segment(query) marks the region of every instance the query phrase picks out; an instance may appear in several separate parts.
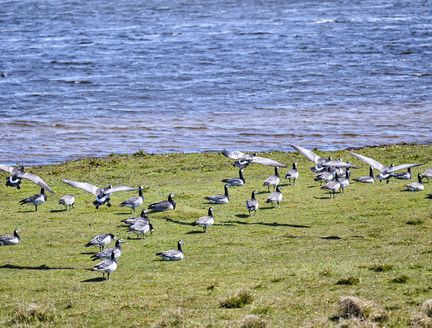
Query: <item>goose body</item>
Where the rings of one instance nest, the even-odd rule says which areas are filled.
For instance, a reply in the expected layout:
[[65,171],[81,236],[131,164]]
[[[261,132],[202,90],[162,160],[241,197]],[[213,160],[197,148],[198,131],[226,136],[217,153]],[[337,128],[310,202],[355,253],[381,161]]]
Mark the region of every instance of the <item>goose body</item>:
[[256,190],[255,190],[253,191],[252,192],[251,199],[250,199],[246,201],[246,207],[250,215],[251,212],[254,212],[254,215],[256,215],[256,211],[258,210],[259,206],[258,200],[256,198]]
[[91,260],[103,259],[107,259],[111,258],[113,252],[114,254],[114,258],[116,259],[121,256],[122,252],[122,248],[121,244],[124,242],[123,239],[118,239],[116,242],[115,247],[103,250],[95,254],[91,257],[93,259]]
[[125,201],[120,204],[120,207],[130,207],[133,213],[136,210],[134,209],[142,205],[144,200],[143,190],[143,186],[139,186],[138,190],[139,192],[138,196],[135,196],[131,197]]
[[74,196],[70,195],[64,195],[58,202],[59,205],[62,205],[66,207],[64,208],[71,210],[69,209],[74,208],[75,198]]
[[114,272],[117,268],[117,261],[115,255],[115,251],[113,251],[110,258],[104,260],[93,267],[93,271],[103,272],[103,276],[105,279],[105,274],[107,274],[107,280],[109,280],[110,273]]
[[153,225],[147,220],[148,221],[140,220],[142,221],[137,221],[137,222],[129,226],[128,234],[129,233],[133,233],[137,235],[142,235],[143,237],[144,238],[146,234],[150,232],[150,233],[153,232]]
[[296,182],[296,178],[297,180],[299,176],[299,172],[297,168],[297,163],[294,162],[292,165],[292,169],[291,169],[286,173],[285,178],[289,180],[292,185],[293,182],[295,186]]
[[230,186],[230,187],[243,186],[245,185],[245,179],[243,173],[243,169],[240,169],[239,172],[239,178],[231,178],[222,180],[222,182],[224,182]]
[[422,182],[422,178],[421,174],[418,174],[418,182],[413,182],[407,185],[406,186],[406,190],[409,191],[414,191],[414,192],[418,191],[422,191],[424,190],[424,186]]
[[369,172],[369,176],[363,176],[353,179],[356,181],[362,183],[374,183],[375,181],[375,179],[373,169],[374,168],[370,167]]
[[224,194],[222,195],[218,195],[210,196],[206,197],[209,203],[214,204],[225,204],[229,203],[228,184],[225,184],[224,187]]
[[46,202],[47,198],[47,196],[45,193],[45,189],[43,188],[41,188],[41,190],[40,194],[36,194],[21,200],[19,203],[20,205],[27,204],[31,204],[35,206],[35,211],[37,211],[39,205],[40,205]]
[[13,187],[20,189],[20,185],[22,181],[22,179],[26,179],[38,185],[39,187],[52,193],[55,193],[44,180],[35,174],[25,172],[24,166],[12,166],[0,165],[0,170],[10,173],[10,176],[6,180],[6,186]]
[[338,179],[337,175],[336,175],[334,180],[327,182],[323,187],[322,185],[321,189],[328,190],[330,191],[330,196],[334,198],[336,193],[337,192],[338,192],[341,187],[341,185]]
[[193,224],[201,227],[205,230],[203,231],[206,232],[208,227],[209,227],[214,224],[213,208],[211,206],[208,210],[208,215],[200,218],[197,221]]
[[168,197],[168,200],[163,201],[151,204],[147,208],[153,212],[162,212],[170,210],[174,210],[176,207],[176,203],[173,199],[175,195],[171,193]]
[[142,210],[142,211],[139,217],[134,217],[121,220],[123,223],[129,226],[139,221],[148,221],[149,218],[148,217],[146,214],[146,210]]
[[314,181],[327,182],[332,181],[336,175],[334,171],[332,173],[330,167],[327,167],[327,168],[319,173],[315,176]]
[[278,167],[275,167],[275,171],[274,175],[269,176],[265,181],[264,180],[263,186],[267,186],[268,187],[268,191],[270,191],[270,186],[272,186],[275,188],[276,188],[280,181],[280,175],[279,177]]
[[266,201],[266,203],[270,203],[274,205],[276,203],[278,206],[279,208],[283,197],[280,186],[277,186],[275,191],[270,194]]
[[350,171],[348,168],[345,172],[345,177],[338,178],[340,177],[338,176],[337,175],[340,185],[340,189],[341,187],[342,192],[344,192],[344,189],[349,186],[350,182]]
[[412,176],[411,168],[409,167],[406,172],[396,173],[391,174],[391,176],[397,179],[405,180],[409,180],[413,177]]
[[20,240],[19,229],[15,229],[13,235],[1,235],[0,238],[0,246],[12,245],[16,245],[20,243],[21,239]]
[[107,244],[108,245],[112,240],[116,239],[112,233],[107,233],[109,234],[101,234],[94,237],[84,246],[86,247],[95,246],[99,246],[101,251],[102,250],[103,250]]
[[178,244],[178,246],[177,250],[169,250],[161,252],[156,253],[156,256],[158,256],[162,258],[163,260],[168,261],[176,261],[181,260],[184,258],[183,249],[182,251],[183,240],[179,240],[177,246]]

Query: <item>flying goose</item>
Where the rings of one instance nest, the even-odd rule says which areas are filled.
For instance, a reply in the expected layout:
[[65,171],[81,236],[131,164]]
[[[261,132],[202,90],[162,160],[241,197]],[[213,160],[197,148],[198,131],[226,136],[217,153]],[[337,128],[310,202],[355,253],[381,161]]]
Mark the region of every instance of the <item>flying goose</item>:
[[45,193],[45,189],[43,188],[41,188],[40,194],[36,194],[21,200],[19,203],[20,205],[27,204],[33,204],[35,207],[35,211],[37,211],[38,207],[38,205],[40,205],[46,202],[47,198],[47,196]]
[[268,187],[268,191],[270,191],[270,186],[273,186],[275,189],[278,184],[279,184],[280,180],[279,172],[278,171],[278,167],[275,167],[275,171],[274,175],[269,176],[265,181],[264,180],[263,186],[267,186]]
[[19,233],[20,231],[19,229],[15,229],[13,235],[1,235],[0,238],[0,246],[11,245],[15,245],[19,243],[21,241]]
[[229,158],[236,160],[236,161],[233,166],[237,166],[241,168],[244,168],[250,164],[259,164],[268,166],[281,167],[286,167],[286,165],[271,159],[259,156],[255,154],[251,155],[243,153],[239,151],[229,151],[225,149],[222,152],[223,155]]
[[168,261],[173,261],[182,260],[184,257],[182,246],[184,243],[184,241],[183,240],[179,240],[177,246],[178,244],[178,249],[176,250],[169,250],[161,252],[156,253],[156,256],[160,256],[163,260]]
[[138,196],[135,196],[131,197],[125,201],[123,201],[120,205],[120,207],[130,207],[132,211],[133,212],[134,212],[136,207],[138,207],[142,205],[144,200],[143,191],[143,186],[139,186],[138,191]]
[[147,220],[141,220],[129,226],[128,234],[129,233],[133,233],[137,235],[142,235],[144,240],[145,237],[145,234],[149,232],[152,233],[154,229],[153,230],[153,225]]
[[71,210],[69,209],[74,208],[75,198],[73,195],[64,195],[63,198],[62,196],[58,202],[59,205],[62,205],[66,207],[64,208]]
[[6,186],[14,187],[20,190],[20,185],[23,178],[31,181],[36,184],[40,187],[54,194],[54,192],[43,179],[36,175],[31,173],[25,172],[24,166],[15,166],[17,167],[12,166],[0,165],[0,169],[11,174],[6,180]]
[[224,148],[221,154],[231,159],[238,160],[244,160],[249,159],[253,157],[253,155],[246,154],[242,152],[238,151],[230,151]]
[[395,166],[385,166],[377,161],[371,158],[352,152],[350,152],[352,156],[364,162],[381,172],[378,178],[381,180],[387,179],[391,177],[391,173],[398,171],[398,170],[407,169],[411,167],[415,167],[423,164],[403,164]]
[[299,172],[297,168],[297,164],[295,161],[292,165],[292,169],[291,169],[286,173],[285,178],[286,180],[287,178],[290,182],[291,185],[293,182],[295,186],[296,184],[296,178],[297,180],[299,176]]
[[93,271],[103,272],[103,278],[105,278],[105,273],[107,273],[107,280],[109,280],[110,273],[114,272],[116,270],[117,266],[117,262],[116,258],[115,251],[112,251],[110,258],[106,259],[94,266]]
[[422,182],[422,178],[421,174],[418,174],[418,182],[413,182],[407,185],[406,186],[406,190],[409,191],[422,191],[424,190],[424,186]]
[[336,180],[333,180],[328,182],[323,186],[321,186],[321,189],[328,190],[330,191],[330,197],[336,198],[335,197],[335,193],[338,192],[341,187],[341,185],[339,181],[339,179],[336,174],[335,179]]
[[280,207],[280,204],[282,200],[283,196],[281,191],[281,187],[279,186],[277,186],[275,191],[271,193],[265,202],[266,203],[272,203],[274,206],[274,203],[277,203],[278,207]]
[[229,203],[228,184],[225,184],[224,187],[224,194],[222,195],[217,195],[205,197],[205,199],[207,199],[209,203],[214,204],[224,204]]
[[357,178],[353,179],[356,181],[362,183],[374,183],[375,179],[375,178],[372,166],[371,168],[370,166],[369,171],[369,176],[361,176]]
[[255,216],[257,211],[259,207],[258,199],[257,201],[256,196],[257,191],[255,190],[252,191],[251,199],[247,200],[246,203],[246,207],[250,216],[251,211],[255,212],[254,213]]
[[200,218],[192,224],[195,225],[197,225],[202,227],[204,230],[204,232],[206,232],[208,227],[212,225],[213,225],[214,221],[213,210],[215,210],[211,206],[208,210],[208,215]]
[[144,209],[143,209],[139,217],[134,217],[121,220],[123,223],[129,226],[137,222],[138,221],[148,221],[147,211]]
[[421,174],[422,178],[426,178],[428,181],[428,183],[431,178],[432,180],[432,168],[427,168],[429,169],[426,169],[424,173]]
[[71,186],[76,188],[81,189],[92,194],[97,197],[93,203],[97,210],[101,206],[105,204],[109,207],[111,206],[110,199],[111,193],[122,191],[134,191],[138,189],[126,186],[121,186],[113,187],[110,185],[106,188],[100,188],[96,186],[89,183],[83,182],[74,181],[66,179],[61,180],[67,184]]
[[222,182],[228,183],[227,184],[231,187],[240,186],[244,186],[245,184],[245,179],[243,173],[243,169],[239,169],[239,178],[231,178],[222,180]]
[[121,256],[122,252],[122,248],[121,244],[124,243],[123,239],[117,239],[116,242],[115,247],[103,250],[91,256],[92,260],[102,259],[106,259],[111,258],[112,253],[114,253],[114,258],[116,259]]
[[151,212],[162,212],[170,210],[174,210],[176,207],[176,202],[172,199],[176,196],[172,193],[171,192],[168,196],[168,200],[162,201],[155,203],[150,204],[148,207],[149,210],[151,210]]
[[107,233],[109,234],[101,234],[96,236],[89,241],[85,246],[86,247],[95,246],[99,246],[101,252],[105,247],[105,246],[111,242],[113,240],[117,238],[111,233]]

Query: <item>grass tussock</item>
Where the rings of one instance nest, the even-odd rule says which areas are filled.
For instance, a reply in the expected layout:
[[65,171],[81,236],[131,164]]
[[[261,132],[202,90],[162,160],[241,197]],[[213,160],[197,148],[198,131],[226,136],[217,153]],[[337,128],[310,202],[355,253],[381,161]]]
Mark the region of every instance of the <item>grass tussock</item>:
[[413,219],[409,220],[405,223],[408,225],[420,225],[424,223],[424,220],[420,219]]
[[415,328],[431,328],[432,326],[432,299],[428,299],[422,304],[421,308],[421,312],[413,314],[410,324],[410,327]]
[[360,278],[352,276],[347,276],[349,277],[343,278],[341,279],[336,282],[337,285],[358,285],[360,282]]
[[382,323],[388,321],[388,315],[386,311],[380,306],[369,300],[363,299],[353,296],[349,296],[341,299],[339,304],[339,308],[338,317],[342,323],[346,320],[350,321],[354,320],[353,324],[355,324],[355,321],[361,321],[356,323],[359,324],[363,322],[366,326],[370,323]]
[[48,304],[42,305],[34,303],[29,304],[21,304],[17,306],[14,316],[12,320],[11,324],[21,325],[22,324],[34,325],[43,324],[52,324],[56,322],[60,318],[60,314],[53,305]]
[[407,275],[403,274],[401,275],[396,277],[389,281],[393,283],[404,284],[408,282],[409,278]]
[[375,264],[371,266],[370,265],[369,270],[376,272],[387,272],[392,270],[393,269],[393,265],[385,264]]
[[243,328],[266,328],[267,326],[266,321],[258,316],[256,315],[247,315],[241,320],[240,327]]
[[253,293],[251,291],[247,290],[240,290],[240,291],[223,299],[219,302],[220,307],[225,308],[231,309],[232,308],[243,308],[244,306],[252,303],[254,299]]

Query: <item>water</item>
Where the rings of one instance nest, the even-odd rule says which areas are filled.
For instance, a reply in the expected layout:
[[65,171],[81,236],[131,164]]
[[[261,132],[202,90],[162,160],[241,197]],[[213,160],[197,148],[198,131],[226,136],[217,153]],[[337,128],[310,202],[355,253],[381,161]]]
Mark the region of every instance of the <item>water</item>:
[[392,1],[241,1],[216,0],[206,1],[158,1],[122,0],[114,1],[27,0],[23,1],[0,1],[0,71],[6,73],[0,80],[0,163],[48,164],[88,156],[102,156],[110,153],[153,152],[194,152],[226,148],[257,151],[274,150],[290,150],[289,143],[324,149],[339,149],[351,146],[406,142],[431,142],[432,106],[432,2],[422,0]]

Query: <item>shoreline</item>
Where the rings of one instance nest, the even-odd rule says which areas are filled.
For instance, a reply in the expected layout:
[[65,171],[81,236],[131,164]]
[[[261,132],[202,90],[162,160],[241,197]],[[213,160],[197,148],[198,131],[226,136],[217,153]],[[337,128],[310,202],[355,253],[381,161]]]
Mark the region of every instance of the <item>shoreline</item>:
[[[86,156],[74,159],[66,160],[61,162],[40,164],[28,165],[23,164],[28,167],[37,167],[56,166],[86,160],[103,160],[111,157],[118,156],[158,156],[180,154],[188,155],[189,154],[216,154],[221,152],[224,147],[219,150],[210,150],[191,152],[166,152],[156,153],[146,152],[143,150],[139,150],[135,152],[127,153],[113,153],[105,155],[99,156]],[[315,152],[335,152],[357,150],[368,148],[374,149],[377,148],[383,148],[403,146],[411,147],[414,146],[432,146],[432,139],[430,142],[420,143],[390,143],[375,145],[367,145],[363,146],[349,147],[341,149],[334,149],[330,150],[319,148],[311,148],[309,149]],[[256,153],[260,154],[283,153],[293,153],[296,151],[292,149],[291,151],[279,150],[273,149],[275,150],[270,150]],[[253,151],[242,150],[237,148],[236,149],[232,148],[234,150],[239,150],[246,153],[252,153]],[[8,165],[16,165],[16,163],[1,163]]]

